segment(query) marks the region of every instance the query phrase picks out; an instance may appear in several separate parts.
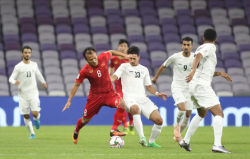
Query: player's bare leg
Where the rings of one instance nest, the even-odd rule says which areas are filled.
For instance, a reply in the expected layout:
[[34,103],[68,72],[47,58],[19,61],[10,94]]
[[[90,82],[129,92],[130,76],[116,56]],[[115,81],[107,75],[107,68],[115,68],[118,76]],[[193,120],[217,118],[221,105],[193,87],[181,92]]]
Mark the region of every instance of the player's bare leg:
[[88,122],[92,119],[82,118],[84,117],[80,118],[79,118],[77,122],[77,124],[73,133],[72,136],[73,143],[77,144],[79,135],[80,129],[88,123],[90,123]]
[[158,145],[155,142],[155,141],[160,134],[162,129],[163,119],[162,119],[158,110],[155,110],[150,114],[150,118],[149,119],[153,121],[155,123],[152,129],[152,133],[150,137],[149,141],[147,145],[149,147],[162,147]]
[[122,121],[124,117],[125,112],[124,114],[125,111],[126,113],[125,108],[125,103],[123,99],[120,99],[119,104],[117,107],[117,111],[115,112],[113,125],[110,133],[110,136],[125,136],[126,134],[127,133],[120,132],[118,129],[118,128]]
[[177,106],[179,110],[177,114],[177,118],[176,123],[174,127],[174,140],[178,142],[182,140],[180,130],[180,123],[181,119],[185,113],[186,111],[186,107],[184,102],[180,103],[177,105]]
[[205,110],[207,109],[201,107],[197,109],[198,113],[198,114],[195,115],[192,119],[189,126],[186,134],[183,140],[179,142],[179,145],[184,148],[188,151],[189,151],[193,150],[190,148],[190,139],[191,137],[194,133],[198,127],[201,120],[202,121],[203,119],[206,115],[208,110]]
[[40,117],[40,112],[38,111],[31,111],[31,112],[33,116],[33,121],[34,119],[36,129],[39,129],[40,127],[40,119],[39,121]]
[[146,139],[144,135],[143,129],[143,125],[141,120],[140,109],[138,105],[134,105],[130,107],[130,111],[133,116],[134,121],[134,125],[138,133],[140,138],[140,142],[139,142],[143,147],[147,147],[147,143]]
[[25,125],[27,128],[30,134],[29,140],[30,139],[34,139],[35,137],[35,133],[33,129],[32,122],[30,119],[30,115],[29,114],[25,114],[24,117],[24,121]]
[[222,123],[224,115],[220,104],[217,105],[209,109],[209,111],[213,114],[214,118],[213,129],[214,127],[214,146],[212,147],[212,151],[216,153],[216,152],[223,153],[231,153],[231,152],[227,150],[222,146],[221,141],[222,135],[223,123]]

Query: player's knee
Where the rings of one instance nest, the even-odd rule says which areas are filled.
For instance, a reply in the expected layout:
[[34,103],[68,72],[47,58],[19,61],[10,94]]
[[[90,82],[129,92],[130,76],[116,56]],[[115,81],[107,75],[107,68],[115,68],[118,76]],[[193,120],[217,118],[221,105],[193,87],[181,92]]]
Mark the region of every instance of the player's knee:
[[124,110],[126,105],[123,99],[120,99],[119,103],[120,107],[122,107]]
[[30,117],[30,115],[28,114],[24,114],[26,115],[23,115],[25,119],[29,119]]
[[186,111],[186,118],[190,118],[191,116],[191,111]]
[[138,114],[140,114],[140,108],[136,105],[134,105],[130,107],[130,111],[133,115]]
[[87,125],[85,124],[89,123],[90,119],[82,118],[82,124]]
[[162,125],[163,123],[163,119],[160,117],[159,117],[155,120],[155,124],[158,125]]

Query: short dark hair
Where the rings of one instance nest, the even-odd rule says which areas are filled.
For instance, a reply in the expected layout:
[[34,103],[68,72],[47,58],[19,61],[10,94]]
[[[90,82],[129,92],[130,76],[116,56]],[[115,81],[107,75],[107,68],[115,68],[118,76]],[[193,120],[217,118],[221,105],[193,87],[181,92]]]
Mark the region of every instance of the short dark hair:
[[[93,51],[95,52],[95,49],[92,47],[88,47],[84,49],[82,54],[86,60],[86,53],[92,50]],[[90,54],[90,53],[89,52],[89,54]]]
[[120,39],[118,45],[125,43],[129,46],[128,40],[124,39]]
[[182,43],[183,45],[183,41],[191,41],[192,45],[193,43],[193,39],[189,37],[185,37],[182,39]]
[[30,49],[32,52],[32,48],[28,46],[23,46],[22,49],[22,54],[24,51],[24,49]]
[[137,54],[135,55],[139,56],[140,49],[139,48],[135,46],[132,46],[128,49],[127,54]]
[[211,42],[215,40],[217,36],[217,34],[215,30],[211,29],[208,29],[204,31],[204,37],[206,41],[211,41]]

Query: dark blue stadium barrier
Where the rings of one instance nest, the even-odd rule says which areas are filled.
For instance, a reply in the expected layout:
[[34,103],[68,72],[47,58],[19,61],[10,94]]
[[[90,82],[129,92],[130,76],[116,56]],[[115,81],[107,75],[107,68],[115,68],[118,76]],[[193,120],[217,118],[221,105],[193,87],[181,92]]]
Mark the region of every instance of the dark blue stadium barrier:
[[[40,97],[41,103],[41,125],[75,125],[78,119],[82,116],[87,97],[74,97],[71,107],[64,112],[62,110],[67,101],[68,97]],[[250,97],[220,97],[220,101],[225,115],[223,123],[224,126],[250,126]],[[18,96],[12,97],[0,97],[0,126],[17,126],[24,125],[23,119],[19,113],[18,100]],[[175,121],[175,115],[177,112],[177,108],[173,105],[174,103],[172,96],[165,102],[161,99],[156,97],[151,97],[151,99],[159,108],[160,113],[164,121],[164,126],[173,125]],[[116,110],[115,108],[103,107],[100,111],[98,115],[94,116],[88,125],[112,125],[113,121],[113,117]],[[204,121],[200,123],[200,126],[208,126],[212,125],[212,116],[209,112]],[[143,125],[152,125],[153,123],[142,116]],[[197,110],[193,110],[192,117],[196,114]]]

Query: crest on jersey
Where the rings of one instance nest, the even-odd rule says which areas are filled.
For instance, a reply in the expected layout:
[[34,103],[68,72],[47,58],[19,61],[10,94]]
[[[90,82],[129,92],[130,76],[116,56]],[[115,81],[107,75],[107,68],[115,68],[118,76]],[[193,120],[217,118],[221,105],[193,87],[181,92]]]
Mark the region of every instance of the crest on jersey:
[[92,70],[90,71],[88,72],[91,73],[94,71]]
[[115,105],[118,105],[119,101],[118,102],[118,97],[115,101]]
[[118,64],[118,61],[115,61],[114,64]]
[[192,63],[190,61],[189,66],[192,66]]
[[101,67],[105,66],[105,65],[104,61],[101,65]]

